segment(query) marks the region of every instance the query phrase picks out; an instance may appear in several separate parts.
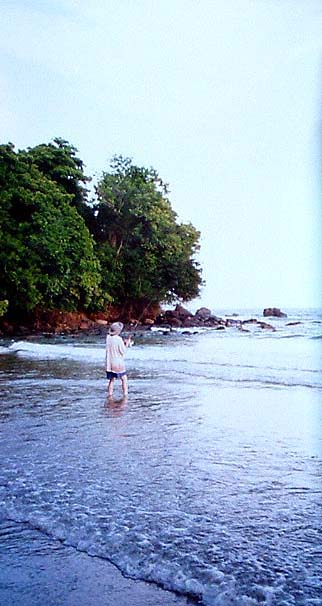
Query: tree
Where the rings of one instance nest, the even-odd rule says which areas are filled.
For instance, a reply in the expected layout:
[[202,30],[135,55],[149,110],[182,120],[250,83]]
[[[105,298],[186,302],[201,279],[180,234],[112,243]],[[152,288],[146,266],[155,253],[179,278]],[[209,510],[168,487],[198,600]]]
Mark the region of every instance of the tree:
[[168,198],[168,188],[154,169],[135,166],[130,159],[119,156],[113,159],[110,171],[103,174],[96,188],[96,204],[88,204],[86,184],[89,180],[84,174],[82,161],[78,158],[76,149],[63,139],[56,139],[52,142],[16,152],[12,144],[0,145],[0,298],[3,303],[0,310],[5,311],[8,302],[8,313],[12,316],[40,309],[60,309],[64,310],[101,309],[108,302],[113,302],[126,312],[143,310],[147,304],[178,300],[186,301],[198,296],[201,280],[201,270],[194,257],[199,247],[199,234],[191,224],[180,224]]
[[94,237],[97,243],[97,252],[101,262],[103,287],[108,289],[117,304],[131,302],[142,308],[148,302],[156,302],[180,300],[189,301],[198,295],[201,282],[201,269],[193,257],[199,248],[199,232],[190,224],[177,224],[177,217],[168,199],[168,188],[154,169],[135,166],[130,159],[120,156],[112,158],[111,171],[103,174],[96,188],[98,201],[95,211]]
[[77,149],[67,141],[61,138],[56,138],[48,144],[40,144],[32,148],[28,148],[27,155],[42,173],[56,183],[63,193],[67,193],[72,196],[71,201],[73,205],[80,208],[87,203],[87,190],[85,186],[91,179],[85,176],[83,171],[84,165],[82,161],[77,155]]
[[46,175],[44,165],[39,168],[39,158],[35,162],[34,155],[38,156],[39,149],[34,154],[32,150],[15,152],[13,144],[0,146],[0,236],[1,240],[0,263],[0,280],[1,298],[9,300],[9,314],[14,314],[33,311],[36,307],[48,309],[56,308],[73,310],[87,308],[98,305],[101,293],[99,289],[100,279],[99,263],[95,255],[93,240],[82,218],[73,205],[77,196],[76,175],[72,193],[66,193],[62,184],[53,179],[50,169]]

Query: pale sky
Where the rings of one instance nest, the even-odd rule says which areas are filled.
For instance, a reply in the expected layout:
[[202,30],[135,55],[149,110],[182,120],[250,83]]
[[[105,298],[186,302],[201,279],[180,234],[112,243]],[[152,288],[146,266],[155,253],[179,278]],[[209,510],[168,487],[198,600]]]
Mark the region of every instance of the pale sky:
[[89,175],[100,174],[114,154],[131,156],[135,164],[154,167],[170,186],[170,201],[180,221],[191,221],[202,233],[200,259],[206,284],[197,303],[216,308],[320,306],[321,300],[321,178],[322,139],[321,132],[322,102],[322,4],[319,0],[57,0],[2,0],[0,5],[1,143],[12,142],[20,149],[62,137],[77,147]]

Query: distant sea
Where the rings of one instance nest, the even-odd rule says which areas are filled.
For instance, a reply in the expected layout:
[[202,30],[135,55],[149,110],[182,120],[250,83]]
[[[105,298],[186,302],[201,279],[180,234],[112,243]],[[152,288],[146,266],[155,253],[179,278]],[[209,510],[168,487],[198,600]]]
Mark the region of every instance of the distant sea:
[[[1,550],[6,550],[16,527],[27,529],[17,544],[11,566],[17,567],[17,552],[28,553],[28,530],[38,530],[48,543],[62,545],[111,562],[130,578],[151,581],[174,592],[194,597],[207,606],[322,606],[322,549],[321,420],[322,414],[322,310],[286,310],[288,318],[265,318],[276,330],[261,329],[258,324],[245,324],[246,333],[233,326],[222,331],[212,329],[166,330],[157,328],[135,336],[135,345],[128,351],[127,362],[130,391],[126,402],[117,384],[114,401],[107,400],[104,373],[104,338],[66,336],[4,341],[0,342],[0,514]],[[214,314],[240,319],[261,318],[261,310],[215,310]],[[17,582],[12,591],[16,604],[30,603]],[[0,582],[0,604],[9,602],[11,587]]]

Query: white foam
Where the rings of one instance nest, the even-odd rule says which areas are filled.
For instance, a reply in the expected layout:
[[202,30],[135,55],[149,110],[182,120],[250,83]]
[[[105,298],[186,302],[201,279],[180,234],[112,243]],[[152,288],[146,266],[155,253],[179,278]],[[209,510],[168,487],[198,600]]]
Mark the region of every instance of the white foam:
[[6,355],[11,352],[10,351],[9,347],[1,346],[0,347],[0,355]]
[[18,341],[6,348],[6,353],[14,353],[19,356],[43,359],[63,359],[86,360],[86,362],[98,363],[104,358],[104,348],[99,346],[93,347],[77,346],[70,344],[51,344],[37,343],[25,341]]

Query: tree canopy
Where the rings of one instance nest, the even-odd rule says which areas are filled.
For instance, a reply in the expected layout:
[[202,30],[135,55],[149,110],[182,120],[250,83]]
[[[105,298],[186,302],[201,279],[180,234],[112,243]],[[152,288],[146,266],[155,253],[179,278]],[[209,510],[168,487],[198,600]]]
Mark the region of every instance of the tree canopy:
[[1,240],[0,261],[0,280],[1,298],[9,300],[9,311],[13,313],[29,312],[37,308],[76,310],[80,308],[87,308],[99,298],[100,266],[94,251],[94,242],[83,219],[73,205],[73,195],[68,193],[38,167],[29,151],[16,153],[12,145],[0,146],[0,236]]
[[177,299],[190,300],[198,295],[201,282],[200,269],[193,257],[199,247],[198,243],[199,233],[191,224],[177,224],[177,217],[168,199],[168,189],[155,170],[133,165],[130,159],[119,156],[113,158],[110,172],[104,172],[96,188],[97,202],[95,209],[95,227],[94,236],[97,242],[97,250],[101,262],[103,283],[109,287],[114,300],[119,303],[129,300],[149,301],[154,302],[165,301],[170,302]]
[[76,149],[63,139],[56,139],[52,142],[17,152],[12,144],[0,145],[0,299],[8,302],[9,313],[31,312],[36,309],[93,310],[104,309],[109,301],[127,310],[142,308],[148,303],[179,300],[186,301],[198,296],[201,283],[201,270],[194,256],[199,248],[199,232],[190,224],[179,223],[168,198],[168,188],[154,169],[135,166],[129,158],[114,157],[108,171],[102,174],[96,186],[94,199],[89,202],[86,185],[90,179],[83,172],[83,163],[78,157]]

